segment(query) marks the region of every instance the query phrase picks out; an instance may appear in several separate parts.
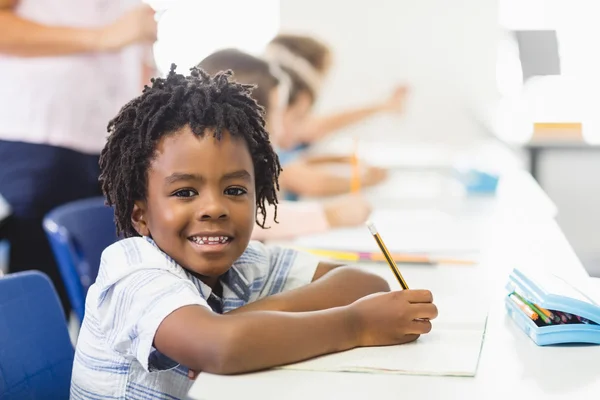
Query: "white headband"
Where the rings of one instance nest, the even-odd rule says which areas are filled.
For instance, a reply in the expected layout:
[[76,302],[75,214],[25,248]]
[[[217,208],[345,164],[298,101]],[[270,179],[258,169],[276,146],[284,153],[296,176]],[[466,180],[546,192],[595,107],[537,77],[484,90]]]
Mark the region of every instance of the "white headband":
[[264,57],[267,61],[276,63],[283,67],[288,68],[296,73],[309,87],[315,95],[318,94],[322,85],[322,79],[321,75],[306,59],[295,54],[282,45],[276,44],[268,44]]

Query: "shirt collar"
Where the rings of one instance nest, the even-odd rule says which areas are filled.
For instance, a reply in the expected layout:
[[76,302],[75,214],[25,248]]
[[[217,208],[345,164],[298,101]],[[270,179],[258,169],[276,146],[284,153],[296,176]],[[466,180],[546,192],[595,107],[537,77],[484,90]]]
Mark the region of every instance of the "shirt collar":
[[[251,290],[250,284],[237,265],[239,260],[236,260],[229,270],[219,278],[219,280],[223,286],[223,297],[225,297],[225,292],[226,288],[232,291],[237,297],[245,302],[248,302],[250,298]],[[175,266],[183,269],[188,277],[194,284],[202,297],[207,301],[212,293],[212,288],[206,284],[180,265],[172,258],[158,247],[158,246],[152,238],[145,236],[143,238],[150,243],[163,254],[166,259]]]

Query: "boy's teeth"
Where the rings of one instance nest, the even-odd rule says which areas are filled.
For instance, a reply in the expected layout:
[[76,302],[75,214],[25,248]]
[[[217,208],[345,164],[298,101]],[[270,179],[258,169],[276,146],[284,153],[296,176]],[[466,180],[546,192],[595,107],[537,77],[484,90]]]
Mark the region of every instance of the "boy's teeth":
[[202,244],[217,244],[221,243],[223,244],[228,242],[229,238],[225,236],[217,236],[215,237],[193,237],[192,239],[195,243]]

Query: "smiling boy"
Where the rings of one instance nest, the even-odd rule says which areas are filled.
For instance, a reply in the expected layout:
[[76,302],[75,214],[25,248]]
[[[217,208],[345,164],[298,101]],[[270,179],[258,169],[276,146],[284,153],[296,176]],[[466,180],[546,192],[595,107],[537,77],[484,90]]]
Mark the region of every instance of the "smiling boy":
[[71,398],[142,398],[177,399],[185,397],[191,384],[189,371],[229,374],[258,370],[360,346],[396,344],[411,341],[432,328],[428,320],[438,315],[429,291],[413,290],[387,293],[388,285],[381,278],[356,269],[320,262],[312,256],[289,249],[265,246],[249,240],[258,215],[258,224],[265,224],[267,205],[275,205],[280,167],[265,130],[262,110],[250,96],[251,87],[234,82],[227,72],[212,77],[194,68],[190,76],[176,75],[174,65],[166,79],[155,79],[142,95],[128,103],[109,125],[110,136],[101,157],[101,183],[109,204],[113,206],[118,229],[126,238],[104,250],[97,280],[87,293],[85,317],[78,341],[71,386]]

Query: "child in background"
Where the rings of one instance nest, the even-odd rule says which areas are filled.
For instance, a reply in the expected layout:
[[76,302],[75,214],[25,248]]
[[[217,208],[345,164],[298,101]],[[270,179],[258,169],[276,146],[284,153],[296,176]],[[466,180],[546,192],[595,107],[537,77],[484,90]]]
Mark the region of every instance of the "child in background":
[[189,76],[177,75],[173,66],[166,79],[154,79],[141,95],[128,103],[109,124],[110,134],[100,160],[102,189],[114,210],[118,230],[126,238],[108,247],[103,253],[98,278],[88,291],[85,316],[78,340],[73,369],[71,398],[184,398],[192,385],[189,376],[199,372],[231,374],[264,369],[358,346],[374,346],[406,343],[429,331],[437,312],[430,291],[414,290],[386,293],[390,289],[384,280],[361,270],[320,262],[312,256],[289,249],[265,246],[249,240],[256,220],[265,224],[267,205],[276,206],[279,165],[265,129],[261,108],[250,95],[250,87],[232,81],[228,73],[212,77],[194,68]]
[[[312,37],[280,34],[270,42],[265,53],[265,60],[280,67],[289,78],[290,88],[288,95],[288,105],[282,121],[283,132],[281,135],[279,156],[281,162],[285,167],[280,180],[282,187],[288,188],[288,199],[295,199],[298,195],[321,196],[330,196],[345,192],[348,188],[338,179],[324,179],[323,170],[327,170],[328,164],[339,163],[348,165],[349,157],[329,156],[307,156],[304,151],[310,143],[317,141],[330,133],[365,119],[380,112],[401,111],[405,98],[406,88],[397,88],[389,100],[357,109],[343,111],[334,115],[319,117],[311,116],[311,110],[320,93],[322,83],[330,69],[331,61],[331,53],[328,47]],[[363,164],[361,182],[362,186],[367,187],[378,184],[386,178],[388,172],[383,169]]]
[[[363,197],[358,195],[344,195],[334,200],[328,201],[302,201],[298,202],[284,201],[278,205],[278,224],[270,224],[269,230],[260,228],[254,230],[252,238],[256,240],[282,239],[300,235],[321,232],[333,228],[358,225],[366,222],[371,210],[369,205]],[[273,67],[263,60],[235,49],[225,49],[213,53],[200,62],[198,67],[211,74],[215,74],[221,71],[232,70],[234,74],[233,78],[240,83],[258,85],[252,92],[252,97],[264,108],[266,119],[266,127],[270,134],[271,139],[275,142],[280,141],[281,123],[281,118],[285,108],[287,96],[284,85],[274,74]],[[342,184],[348,189],[351,183],[345,178]]]
[[331,68],[332,62],[332,54],[330,49],[322,42],[312,37],[300,35],[284,34],[278,34],[268,45],[265,54],[265,60],[276,63],[288,73],[293,83],[293,90],[290,92],[288,106],[284,120],[284,129],[288,132],[284,135],[288,140],[285,147],[287,149],[311,143],[331,133],[380,113],[388,112],[401,113],[404,107],[408,91],[405,86],[397,86],[389,98],[380,103],[376,103],[355,109],[342,111],[336,114],[317,117],[311,114],[313,106],[316,102],[320,93],[322,83],[326,78]]

